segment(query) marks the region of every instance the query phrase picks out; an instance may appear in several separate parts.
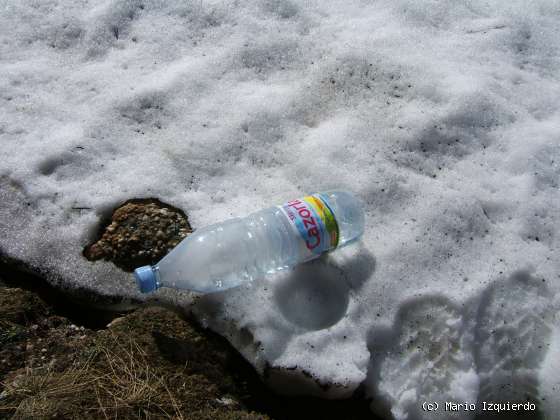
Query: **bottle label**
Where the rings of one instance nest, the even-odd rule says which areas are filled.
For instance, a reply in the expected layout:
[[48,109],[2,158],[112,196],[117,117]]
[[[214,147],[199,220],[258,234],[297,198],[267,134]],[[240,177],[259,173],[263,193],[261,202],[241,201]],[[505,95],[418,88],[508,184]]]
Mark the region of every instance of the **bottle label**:
[[285,203],[280,207],[297,231],[304,242],[307,249],[314,254],[320,254],[337,246],[339,239],[339,228],[334,214],[328,205],[326,200],[319,194],[308,196]]

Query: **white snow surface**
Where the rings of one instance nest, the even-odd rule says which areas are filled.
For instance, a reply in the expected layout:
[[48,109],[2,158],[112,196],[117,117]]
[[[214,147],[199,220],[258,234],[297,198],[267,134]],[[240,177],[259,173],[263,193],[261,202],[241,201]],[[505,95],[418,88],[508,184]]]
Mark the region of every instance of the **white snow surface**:
[[366,204],[366,231],[361,243],[295,270],[221,293],[196,298],[163,290],[156,299],[170,300],[194,312],[204,324],[227,337],[271,384],[283,392],[316,394],[331,398],[349,397],[360,385],[377,413],[395,419],[474,418],[475,412],[423,411],[422,402],[534,401],[547,419],[558,419],[560,338],[559,304],[560,276],[560,4],[556,1],[469,1],[361,0],[329,1],[251,0],[245,1],[79,0],[0,0],[0,247],[3,253],[41,270],[53,282],[113,296],[139,297],[131,275],[106,262],[87,262],[80,252],[93,238],[102,218],[127,198],[155,197],[185,210],[195,228],[293,199],[306,193],[338,188],[354,191]]

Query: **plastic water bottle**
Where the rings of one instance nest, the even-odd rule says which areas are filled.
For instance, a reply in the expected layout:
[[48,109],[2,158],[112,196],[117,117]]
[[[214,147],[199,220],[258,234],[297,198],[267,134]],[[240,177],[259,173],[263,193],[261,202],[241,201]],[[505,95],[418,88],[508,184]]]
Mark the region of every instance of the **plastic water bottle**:
[[364,231],[364,214],[361,201],[351,193],[342,190],[314,194],[250,214],[244,218],[235,218],[196,230],[182,241],[156,265],[137,268],[134,274],[140,290],[144,293],[152,292],[161,287],[168,287],[206,293],[220,291],[315,258],[325,252],[348,244],[358,239]]

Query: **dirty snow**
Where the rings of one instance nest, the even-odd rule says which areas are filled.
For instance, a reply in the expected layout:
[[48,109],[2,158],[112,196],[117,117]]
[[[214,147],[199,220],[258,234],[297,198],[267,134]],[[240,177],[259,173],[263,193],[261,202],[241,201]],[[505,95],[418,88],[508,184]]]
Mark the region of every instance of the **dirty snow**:
[[422,402],[534,401],[547,418],[558,419],[560,338],[558,311],[560,283],[560,43],[560,5],[554,1],[291,1],[287,0],[166,2],[155,0],[0,1],[0,249],[42,271],[51,281],[115,296],[138,297],[132,277],[106,262],[88,263],[80,254],[114,206],[132,197],[155,197],[185,210],[195,228],[316,191],[339,188],[355,191],[366,203],[367,227],[362,243],[294,271],[192,302],[190,296],[158,291],[158,299],[173,300],[195,312],[201,321],[227,337],[279,391],[315,394],[333,398],[350,396],[361,384],[377,413],[398,419],[473,418],[474,412],[423,412]]

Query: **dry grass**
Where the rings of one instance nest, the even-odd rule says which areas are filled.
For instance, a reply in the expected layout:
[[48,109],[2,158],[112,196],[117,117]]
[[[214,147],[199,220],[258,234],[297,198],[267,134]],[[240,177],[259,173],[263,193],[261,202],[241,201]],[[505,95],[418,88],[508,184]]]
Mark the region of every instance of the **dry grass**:
[[139,416],[155,411],[171,418],[182,419],[180,406],[174,395],[169,389],[165,380],[157,374],[147,361],[147,356],[136,342],[130,340],[126,349],[115,340],[115,344],[120,347],[120,351],[115,351],[105,347],[101,348],[102,357],[106,363],[108,372],[95,381],[95,391],[99,409],[107,419],[114,413],[123,410],[135,410]]
[[42,369],[26,369],[24,373],[16,378],[13,382],[5,384],[6,398],[10,403],[0,407],[2,411],[14,411],[14,417],[27,418],[37,418],[57,415],[59,401],[68,401],[67,409],[71,409],[71,403],[74,399],[75,394],[84,391],[92,381],[88,375],[87,368],[75,366],[61,373],[55,373],[48,368]]
[[52,368],[28,369],[14,380],[5,384],[5,396],[0,403],[0,414],[11,414],[13,418],[50,418],[54,417],[73,418],[166,418],[183,419],[182,407],[166,382],[165,378],[149,365],[146,353],[132,338],[124,344],[114,337],[89,349],[90,354],[66,370],[59,372]]

